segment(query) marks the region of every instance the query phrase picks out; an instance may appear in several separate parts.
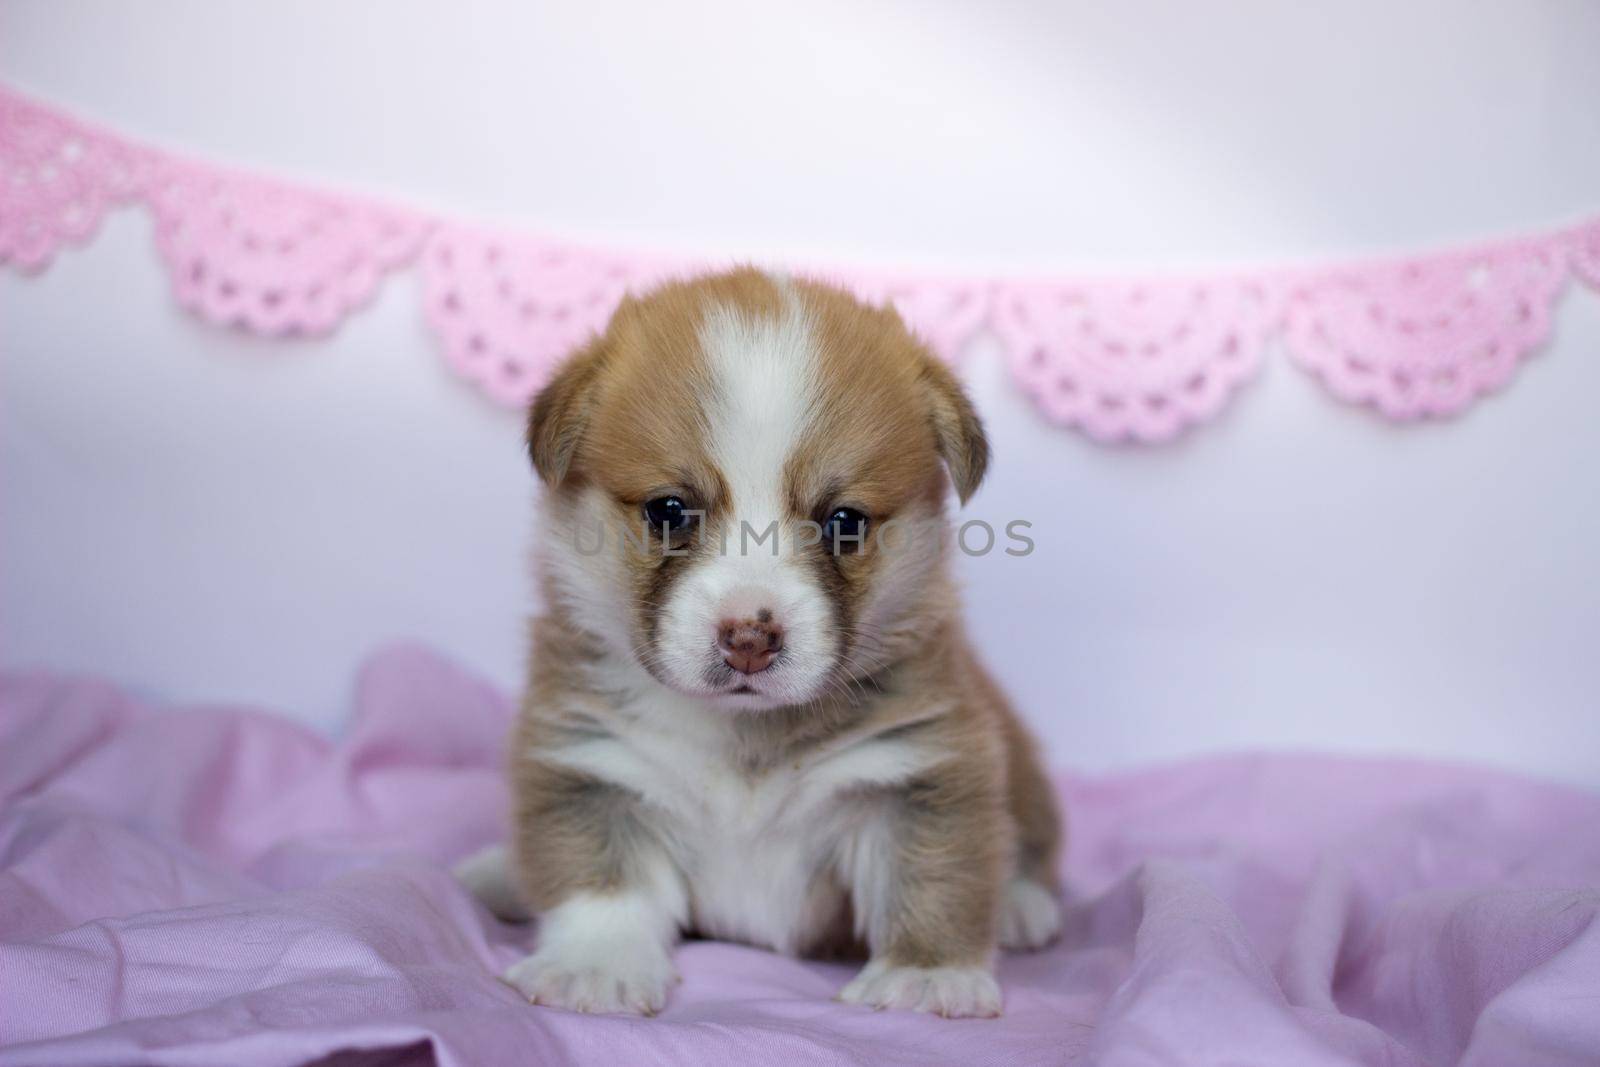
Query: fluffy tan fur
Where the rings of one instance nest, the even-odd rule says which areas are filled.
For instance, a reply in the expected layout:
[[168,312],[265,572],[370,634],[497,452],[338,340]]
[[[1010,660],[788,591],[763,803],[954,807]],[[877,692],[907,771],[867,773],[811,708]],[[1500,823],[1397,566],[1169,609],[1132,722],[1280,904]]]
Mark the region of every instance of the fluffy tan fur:
[[[1061,822],[1030,737],[966,641],[941,542],[914,550],[931,554],[927,577],[887,624],[867,634],[861,619],[884,580],[886,549],[870,542],[847,556],[818,552],[814,570],[845,631],[844,649],[826,691],[801,705],[717,714],[701,742],[738,788],[757,790],[779,779],[804,789],[808,774],[872,743],[916,754],[916,766],[902,778],[850,781],[821,810],[846,838],[854,827],[876,826],[889,849],[852,862],[847,846],[821,853],[783,950],[816,953],[864,948],[873,959],[856,1000],[965,1014],[987,1014],[929,978],[920,994],[885,984],[883,973],[939,975],[989,967],[1007,907],[1007,887],[1021,879],[1055,893]],[[606,333],[572,358],[539,396],[530,414],[527,439],[534,464],[547,484],[547,536],[558,536],[598,499],[620,525],[635,520],[644,501],[667,490],[694,495],[710,531],[730,517],[729,486],[707,446],[706,393],[713,387],[700,346],[701,324],[712,305],[769,319],[797,300],[817,337],[819,398],[810,430],[785,463],[783,492],[792,520],[812,519],[820,502],[846,500],[881,525],[891,519],[940,520],[950,484],[964,501],[982,480],[989,454],[980,422],[954,377],[915,340],[892,310],[866,306],[839,290],[743,270],[672,285],[622,305]],[[545,614],[533,624],[529,682],[510,752],[514,800],[513,874],[528,907],[543,914],[575,899],[619,898],[667,877],[688,886],[684,907],[668,921],[689,932],[725,933],[695,887],[693,825],[669,818],[623,775],[596,773],[572,754],[633,729],[650,697],[619,679],[622,661],[647,657],[655,611],[698,552],[674,559],[638,544],[621,550],[618,597],[631,607],[630,648],[583,625],[568,578],[543,568]],[[545,970],[535,998],[604,1010],[606,998],[585,1002],[571,976],[552,986]],[[862,892],[860,862],[882,863],[882,894]]]

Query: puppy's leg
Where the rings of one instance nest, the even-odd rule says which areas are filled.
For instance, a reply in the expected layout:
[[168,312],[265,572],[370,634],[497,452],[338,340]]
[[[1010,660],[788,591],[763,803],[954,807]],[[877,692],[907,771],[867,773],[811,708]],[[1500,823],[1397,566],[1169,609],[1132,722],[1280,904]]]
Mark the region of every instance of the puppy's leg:
[[517,889],[511,873],[509,853],[504,845],[493,845],[484,848],[462,860],[453,869],[454,877],[498,918],[508,922],[527,922],[531,916]]
[[1063,922],[1062,908],[1057,895],[1040,881],[1021,874],[1012,877],[1006,885],[1001,906],[998,933],[999,944],[1005,949],[1027,951],[1044,947],[1059,936]]
[[915,783],[885,811],[870,818],[847,844],[842,868],[851,887],[852,903],[872,954],[867,967],[841,991],[840,1000],[881,1008],[901,1008],[956,1016],[998,1016],[1002,1000],[992,970],[1000,889],[1011,845],[1002,800],[993,788],[963,782],[960,772],[946,772],[942,779]]
[[655,887],[640,887],[620,891],[575,894],[540,916],[538,950],[509,969],[503,977],[533,1003],[585,1012],[628,1012],[652,1015],[664,1006],[669,988],[678,979],[669,954],[678,932],[678,921],[664,905]]
[[1060,816],[1049,781],[1041,771],[1031,741],[1018,725],[1010,743],[1008,785],[1010,814],[1016,826],[1017,840],[1016,860],[1002,898],[998,930],[1000,946],[1009,949],[1031,950],[1044,946],[1059,936],[1063,920],[1057,871],[1062,833]]
[[664,1006],[668,990],[677,977],[670,955],[687,914],[687,895],[680,873],[638,814],[633,796],[592,778],[561,769],[541,767],[520,782],[515,849],[524,891],[539,912],[538,950],[506,971],[503,978],[534,1003],[588,1012],[633,1012],[651,1015]]
[[998,933],[1002,948],[1027,950],[1041,947],[1058,937],[1062,924],[1058,867],[1063,834],[1062,821],[1053,786],[1043,771],[1035,743],[1002,693],[979,665],[976,677],[981,693],[996,708],[1006,747],[1008,810],[1016,831],[1016,859],[1001,900]]

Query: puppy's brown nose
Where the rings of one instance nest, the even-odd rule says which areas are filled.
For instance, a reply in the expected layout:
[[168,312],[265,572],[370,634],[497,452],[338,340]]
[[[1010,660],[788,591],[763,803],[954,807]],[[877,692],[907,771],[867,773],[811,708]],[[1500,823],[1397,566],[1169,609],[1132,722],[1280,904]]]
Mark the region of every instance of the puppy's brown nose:
[[725,620],[720,624],[718,644],[724,653],[725,662],[734,669],[745,674],[753,674],[765,670],[771,663],[782,646],[783,631],[781,626],[771,620],[768,612],[763,611],[757,619]]

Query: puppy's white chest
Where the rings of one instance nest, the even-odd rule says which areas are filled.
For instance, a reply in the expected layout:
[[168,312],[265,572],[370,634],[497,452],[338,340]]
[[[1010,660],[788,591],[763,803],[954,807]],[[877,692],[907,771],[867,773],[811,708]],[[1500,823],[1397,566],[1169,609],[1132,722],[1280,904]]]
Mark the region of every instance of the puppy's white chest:
[[703,798],[702,817],[673,819],[680,846],[678,862],[688,884],[693,924],[700,932],[714,937],[766,945],[785,952],[798,952],[832,916],[843,901],[830,870],[837,838],[846,831],[838,804],[816,803],[786,812],[774,783],[756,787],[715,789]]
[[855,877],[871,879],[874,873],[849,860],[863,852],[854,845],[861,835],[878,829],[873,807],[862,802],[864,792],[903,781],[922,766],[922,752],[906,741],[871,739],[842,744],[756,773],[741,772],[731,761],[722,724],[701,722],[696,730],[680,717],[671,729],[637,722],[604,743],[603,759],[583,762],[644,799],[688,891],[692,922],[698,931],[714,937],[763,945],[791,953],[805,949],[836,918]]

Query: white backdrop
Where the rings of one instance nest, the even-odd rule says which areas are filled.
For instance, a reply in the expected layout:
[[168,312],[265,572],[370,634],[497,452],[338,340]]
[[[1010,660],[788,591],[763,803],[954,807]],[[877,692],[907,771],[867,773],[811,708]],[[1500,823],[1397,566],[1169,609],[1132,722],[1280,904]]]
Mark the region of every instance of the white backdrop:
[[[11,0],[0,8],[0,78],[174,147],[576,235],[686,249],[983,267],[1225,263],[1422,246],[1565,221],[1600,206],[1600,8],[1582,0],[1510,4],[1061,4],[873,2],[742,4],[98,3]],[[972,514],[1035,522],[1036,554],[963,561],[974,633],[1060,763],[1096,769],[1219,749],[1296,746],[1472,758],[1600,786],[1600,298],[1572,293],[1559,311],[1556,341],[1501,394],[1451,423],[1400,428],[1335,402],[1277,359],[1219,421],[1164,449],[1107,448],[1042,423],[1001,371],[992,342],[979,341],[969,375],[992,430],[998,463]],[[191,321],[171,305],[142,214],[126,213],[39,278],[0,277],[1,662],[95,672],[160,698],[259,704],[337,729],[360,658],[383,641],[415,637],[512,686],[519,676],[532,479],[520,453],[519,422],[449,377],[424,334],[412,281],[399,277],[333,339],[281,344],[237,336]]]

